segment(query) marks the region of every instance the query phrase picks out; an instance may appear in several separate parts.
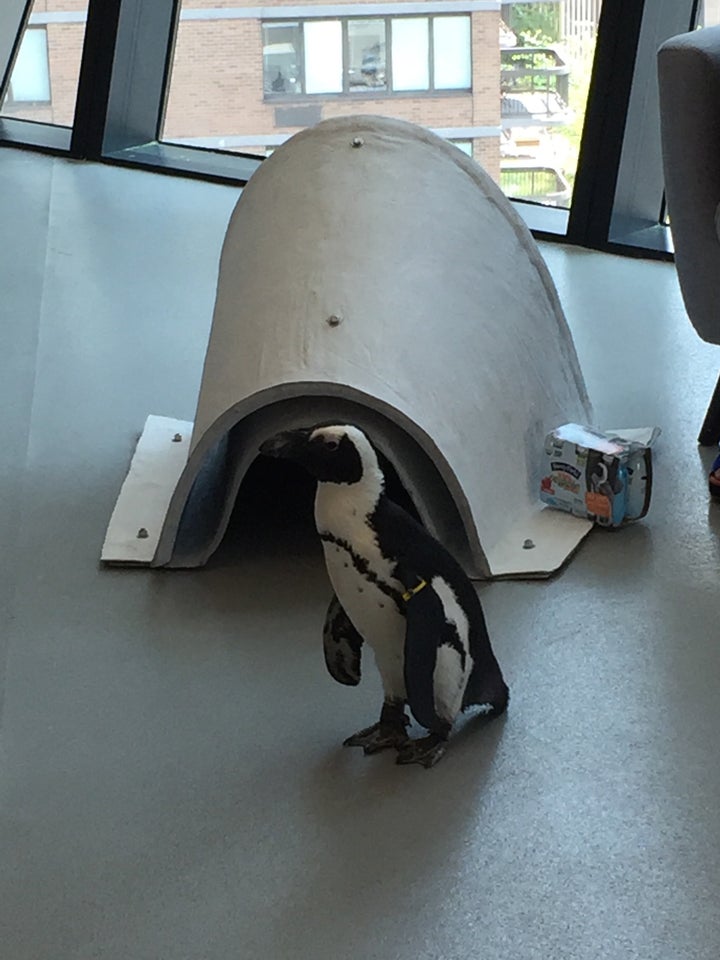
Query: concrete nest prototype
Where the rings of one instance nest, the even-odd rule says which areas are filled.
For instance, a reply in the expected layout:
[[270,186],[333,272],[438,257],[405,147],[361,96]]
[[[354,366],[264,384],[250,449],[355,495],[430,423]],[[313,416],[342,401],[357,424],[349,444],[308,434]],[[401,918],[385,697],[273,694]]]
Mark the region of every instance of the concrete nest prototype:
[[491,178],[459,150],[420,127],[384,118],[351,117],[329,120],[292,138],[265,161],[243,192],[230,220],[222,252],[215,309],[194,425],[150,417],[111,522],[103,554],[104,561],[185,567],[202,565],[222,540],[240,484],[262,441],[281,429],[323,421],[352,422],[364,428],[393,465],[427,527],[452,549],[473,577],[546,575],[560,566],[591,526],[565,514],[541,509],[538,498],[544,435],[566,421],[591,422],[591,412],[574,346],[552,281],[530,233]]

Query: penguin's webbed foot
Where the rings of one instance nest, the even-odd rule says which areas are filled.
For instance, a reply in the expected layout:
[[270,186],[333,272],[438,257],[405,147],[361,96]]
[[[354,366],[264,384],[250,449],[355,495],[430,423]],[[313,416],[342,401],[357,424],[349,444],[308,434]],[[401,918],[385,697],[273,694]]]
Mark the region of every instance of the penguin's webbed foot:
[[365,754],[373,754],[389,748],[400,748],[409,741],[405,730],[401,731],[378,722],[370,727],[364,729],[349,737],[343,742],[343,746],[362,746]]
[[413,740],[408,739],[406,743],[398,749],[397,764],[404,764],[418,763],[426,768],[432,767],[440,760],[444,753],[447,745],[447,739],[432,733],[427,736]]
[[362,746],[365,754],[373,754],[389,748],[401,749],[408,741],[407,728],[409,721],[404,711],[404,705],[400,703],[386,703],[383,707],[380,720],[371,726],[359,731],[342,742],[344,746]]

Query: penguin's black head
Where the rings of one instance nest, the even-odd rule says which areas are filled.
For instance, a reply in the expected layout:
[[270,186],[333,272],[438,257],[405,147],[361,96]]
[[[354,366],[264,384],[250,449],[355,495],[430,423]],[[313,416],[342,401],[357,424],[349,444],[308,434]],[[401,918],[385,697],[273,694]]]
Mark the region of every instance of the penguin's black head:
[[266,441],[260,447],[260,453],[272,457],[291,460],[301,465],[320,482],[351,484],[359,482],[363,476],[369,460],[377,466],[375,455],[369,440],[359,428],[349,425],[333,425],[296,429],[280,433]]

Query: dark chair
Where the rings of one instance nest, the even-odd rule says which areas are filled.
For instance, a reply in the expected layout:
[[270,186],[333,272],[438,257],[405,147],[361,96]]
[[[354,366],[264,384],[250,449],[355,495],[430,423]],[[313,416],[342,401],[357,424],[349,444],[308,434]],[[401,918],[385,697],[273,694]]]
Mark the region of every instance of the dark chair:
[[[676,266],[684,302],[690,319],[700,337],[709,343],[720,344],[720,165],[720,27],[712,27],[673,37],[665,42],[658,51],[658,67],[662,144],[667,206],[674,245]],[[720,442],[720,379],[718,381],[698,439],[700,444],[712,445]]]

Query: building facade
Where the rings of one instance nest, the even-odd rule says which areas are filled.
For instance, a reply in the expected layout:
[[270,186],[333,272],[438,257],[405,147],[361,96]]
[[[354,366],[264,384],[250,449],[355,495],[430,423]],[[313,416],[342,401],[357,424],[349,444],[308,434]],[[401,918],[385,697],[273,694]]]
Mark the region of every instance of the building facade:
[[425,125],[458,142],[499,175],[500,95],[499,11],[496,4],[471,4],[495,9],[455,10],[463,4],[398,2],[331,5],[321,0],[302,5],[272,4],[247,9],[248,16],[218,17],[216,7],[206,19],[202,14],[217,0],[193,0],[198,5],[184,10],[179,26],[163,137],[202,145],[264,153],[298,130],[329,117],[353,114],[385,114]]

